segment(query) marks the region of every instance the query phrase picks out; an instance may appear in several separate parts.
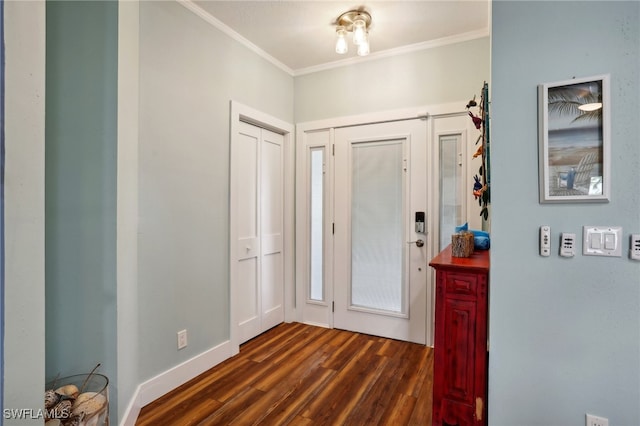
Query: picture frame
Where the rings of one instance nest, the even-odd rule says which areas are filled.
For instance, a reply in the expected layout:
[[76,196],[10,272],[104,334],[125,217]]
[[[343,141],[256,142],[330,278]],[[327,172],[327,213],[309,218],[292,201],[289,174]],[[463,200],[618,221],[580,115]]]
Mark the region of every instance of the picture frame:
[[609,85],[610,75],[606,74],[592,77],[578,78],[552,83],[546,83],[538,85],[539,127],[539,203],[565,203],[608,202],[610,197],[610,108]]

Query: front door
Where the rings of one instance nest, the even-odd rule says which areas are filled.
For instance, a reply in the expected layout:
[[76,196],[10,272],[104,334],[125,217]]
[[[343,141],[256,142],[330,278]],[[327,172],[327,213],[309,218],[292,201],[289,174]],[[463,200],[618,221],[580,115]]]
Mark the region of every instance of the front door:
[[[430,107],[429,116],[418,120],[413,113],[327,120],[299,125],[297,136],[296,280],[297,284],[296,302],[299,320],[308,324],[339,328],[433,345],[434,290],[428,261],[450,242],[456,226],[468,221],[470,229],[481,229],[480,209],[470,189],[474,174],[478,173],[479,159],[471,160],[478,132],[465,109],[451,104]],[[416,225],[416,217],[424,217],[424,231],[420,232]]]
[[419,119],[390,122],[340,128],[335,129],[334,184],[334,304],[333,325],[337,328],[425,344],[427,320],[428,267],[430,235],[416,224],[416,219],[423,219],[427,210],[427,121]]

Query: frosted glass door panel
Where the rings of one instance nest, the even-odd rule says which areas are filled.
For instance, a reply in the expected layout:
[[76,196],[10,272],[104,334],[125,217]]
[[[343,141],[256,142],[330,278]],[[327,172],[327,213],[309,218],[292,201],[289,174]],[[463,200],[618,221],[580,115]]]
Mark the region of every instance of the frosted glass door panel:
[[332,181],[332,142],[333,132],[330,128],[300,133],[296,145],[297,158],[296,213],[296,267],[297,271],[296,306],[299,321],[325,327],[333,327],[333,242]]
[[403,313],[404,265],[404,250],[406,245],[404,238],[403,204],[404,200],[403,175],[403,141],[386,141],[371,143],[352,144],[352,185],[351,222],[352,226],[351,245],[351,306],[399,313]]
[[310,191],[311,195],[310,200],[310,219],[311,223],[310,236],[310,280],[309,297],[311,300],[324,301],[324,281],[323,276],[324,258],[323,254],[324,246],[323,241],[324,199],[324,148],[315,148],[310,150]]
[[455,227],[462,224],[463,216],[462,169],[460,154],[460,147],[462,135],[458,134],[451,135],[443,135],[439,137],[439,158],[440,208],[440,232],[439,249],[441,250],[451,243],[451,236],[455,231]]

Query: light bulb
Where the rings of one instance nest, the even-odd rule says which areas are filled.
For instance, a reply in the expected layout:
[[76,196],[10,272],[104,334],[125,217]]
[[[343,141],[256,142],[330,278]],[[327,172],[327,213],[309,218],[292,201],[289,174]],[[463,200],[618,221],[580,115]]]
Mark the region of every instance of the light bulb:
[[365,32],[365,36],[361,42],[358,46],[357,51],[357,55],[360,56],[367,56],[370,52],[370,47],[369,43],[368,32]]
[[357,17],[353,22],[353,42],[355,45],[359,45],[365,40],[366,34],[366,23],[361,17]]
[[346,29],[342,26],[338,26],[336,30],[337,37],[336,46],[336,53],[341,54],[345,54],[348,50],[348,46],[346,38],[346,33],[347,35]]

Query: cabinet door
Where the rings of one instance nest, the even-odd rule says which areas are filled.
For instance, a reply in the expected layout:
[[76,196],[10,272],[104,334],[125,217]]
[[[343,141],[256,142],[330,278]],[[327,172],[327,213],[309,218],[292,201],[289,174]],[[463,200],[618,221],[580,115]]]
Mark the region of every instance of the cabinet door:
[[444,368],[446,372],[443,385],[443,397],[457,401],[465,404],[472,405],[474,401],[474,384],[476,308],[476,302],[472,300],[461,300],[447,296],[444,301],[444,315],[445,319],[444,348],[445,353]]
[[486,326],[481,317],[486,314],[482,304],[484,300],[486,281],[481,275],[438,270],[436,297],[436,323],[434,397],[434,425],[468,425],[481,423],[484,416],[482,405],[484,397],[478,388],[483,386],[485,373],[477,370],[479,365],[483,365],[485,357],[481,355],[485,349],[481,342],[485,335],[479,328]]

